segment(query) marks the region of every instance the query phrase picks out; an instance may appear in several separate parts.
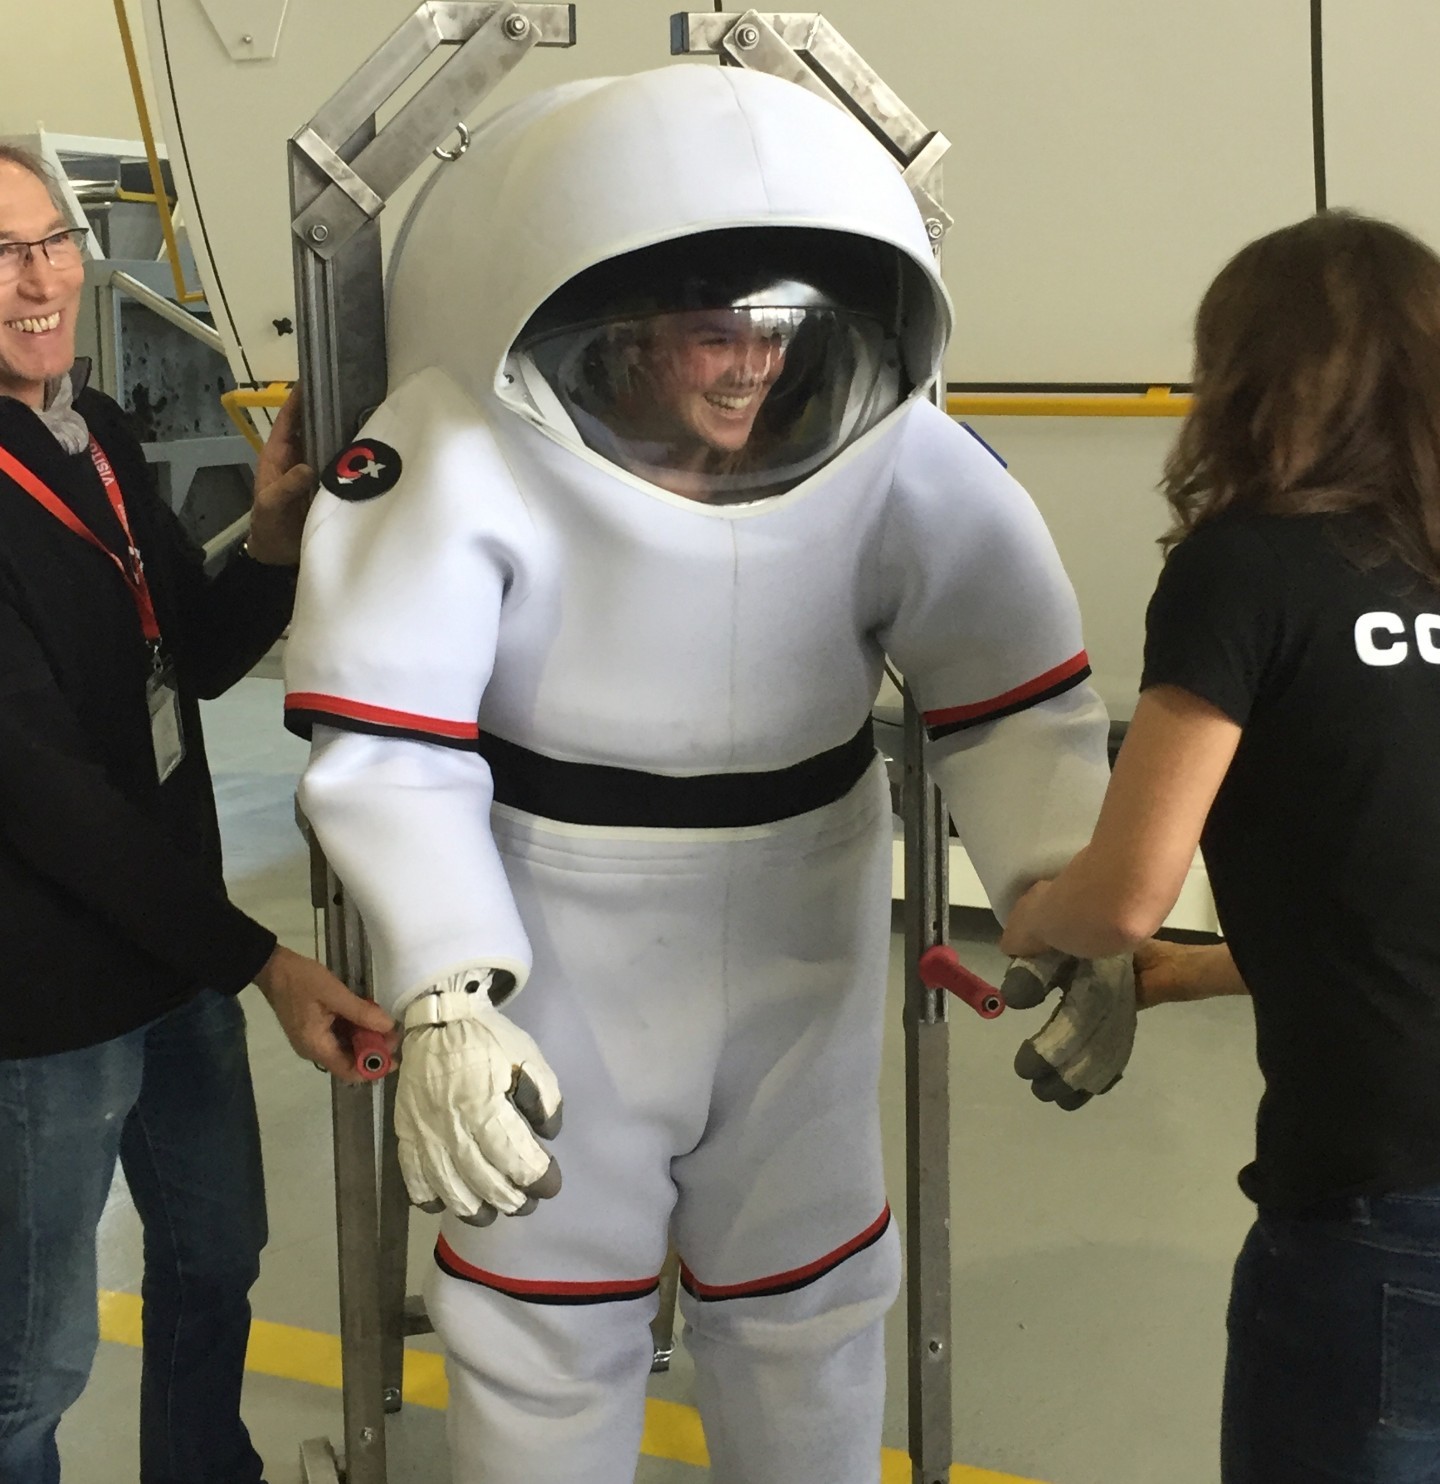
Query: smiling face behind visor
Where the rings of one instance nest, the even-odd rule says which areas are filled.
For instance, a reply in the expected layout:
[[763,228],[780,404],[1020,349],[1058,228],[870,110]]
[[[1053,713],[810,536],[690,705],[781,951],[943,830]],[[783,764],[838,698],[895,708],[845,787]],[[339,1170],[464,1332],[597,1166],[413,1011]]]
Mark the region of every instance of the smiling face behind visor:
[[897,253],[861,239],[801,229],[737,229],[685,238],[608,261],[579,276],[542,306],[516,341],[512,372],[553,434],[578,440],[628,472],[673,493],[710,504],[766,499],[796,486],[899,405],[908,391],[900,372],[904,273]]

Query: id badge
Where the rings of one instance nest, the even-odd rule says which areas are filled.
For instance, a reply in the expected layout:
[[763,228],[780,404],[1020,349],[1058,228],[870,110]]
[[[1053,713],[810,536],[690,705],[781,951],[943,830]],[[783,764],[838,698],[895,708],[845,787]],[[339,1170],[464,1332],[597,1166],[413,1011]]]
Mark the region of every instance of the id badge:
[[173,666],[163,662],[152,673],[147,682],[147,698],[158,781],[164,784],[185,756],[185,749],[177,685]]

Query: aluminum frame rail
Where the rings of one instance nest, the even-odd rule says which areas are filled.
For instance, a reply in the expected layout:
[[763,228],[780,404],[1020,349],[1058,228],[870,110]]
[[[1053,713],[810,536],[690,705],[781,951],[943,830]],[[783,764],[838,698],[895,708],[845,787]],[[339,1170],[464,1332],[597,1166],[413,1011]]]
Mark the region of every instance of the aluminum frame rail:
[[[904,690],[904,758],[901,809],[904,821],[906,983],[904,1018],[907,1140],[906,1222],[909,1443],[913,1484],[948,1484],[953,1455],[951,1336],[950,1153],[951,1127],[947,996],[920,983],[918,963],[925,950],[948,940],[948,816],[938,791],[925,773],[923,720],[908,686]],[[676,13],[671,20],[672,54],[716,54],[722,61],[783,77],[832,102],[859,120],[893,155],[916,200],[937,258],[953,221],[942,205],[941,161],[950,144],[943,134],[929,130],[823,16],[813,13],[746,12]],[[945,387],[937,378],[935,401],[945,408]]]
[[[323,467],[386,394],[383,281],[379,219],[390,196],[457,130],[464,150],[466,117],[536,46],[569,47],[576,37],[573,5],[513,3],[508,0],[426,0],[288,143],[293,247],[305,448],[314,467]],[[385,1484],[387,1473],[385,1413],[399,1409],[404,1336],[429,1327],[404,1296],[407,1207],[389,1130],[393,1087],[332,1083],[344,1423],[342,1456],[324,1438],[305,1441],[300,1451],[305,1484]],[[364,927],[335,874],[313,850],[312,896],[327,962],[358,993],[369,989]],[[457,48],[381,130],[376,115],[436,51],[447,46]]]

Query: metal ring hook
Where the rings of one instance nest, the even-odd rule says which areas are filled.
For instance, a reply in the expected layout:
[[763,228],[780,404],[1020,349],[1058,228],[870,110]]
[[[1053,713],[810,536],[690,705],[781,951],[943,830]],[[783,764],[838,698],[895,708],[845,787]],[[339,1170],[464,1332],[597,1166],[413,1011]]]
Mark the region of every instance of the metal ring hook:
[[470,143],[470,132],[464,122],[457,122],[455,127],[458,138],[458,147],[452,150],[436,147],[432,153],[439,159],[448,163],[456,161],[468,150]]

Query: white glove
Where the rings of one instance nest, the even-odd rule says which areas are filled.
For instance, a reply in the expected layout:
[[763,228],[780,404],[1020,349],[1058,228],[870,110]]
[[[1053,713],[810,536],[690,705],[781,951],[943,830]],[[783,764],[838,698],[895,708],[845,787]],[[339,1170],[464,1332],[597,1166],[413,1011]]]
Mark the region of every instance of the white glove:
[[1070,1111],[1081,1106],[1095,1094],[1107,1092],[1121,1077],[1133,1048],[1137,1013],[1133,961],[1128,953],[1089,961],[1051,952],[1033,959],[1014,958],[1001,986],[1008,1007],[1024,1009],[1039,1005],[1054,988],[1062,989],[1059,1005],[1041,1030],[1022,1044],[1015,1058],[1015,1072],[1032,1083],[1034,1096]]
[[394,1116],[400,1168],[412,1202],[430,1212],[446,1207],[471,1225],[487,1226],[498,1214],[525,1215],[560,1189],[560,1168],[536,1138],[553,1139],[561,1125],[561,1097],[556,1078],[532,1038],[492,1006],[488,993],[492,971],[478,968],[449,976],[437,990],[424,993],[407,1006]]

